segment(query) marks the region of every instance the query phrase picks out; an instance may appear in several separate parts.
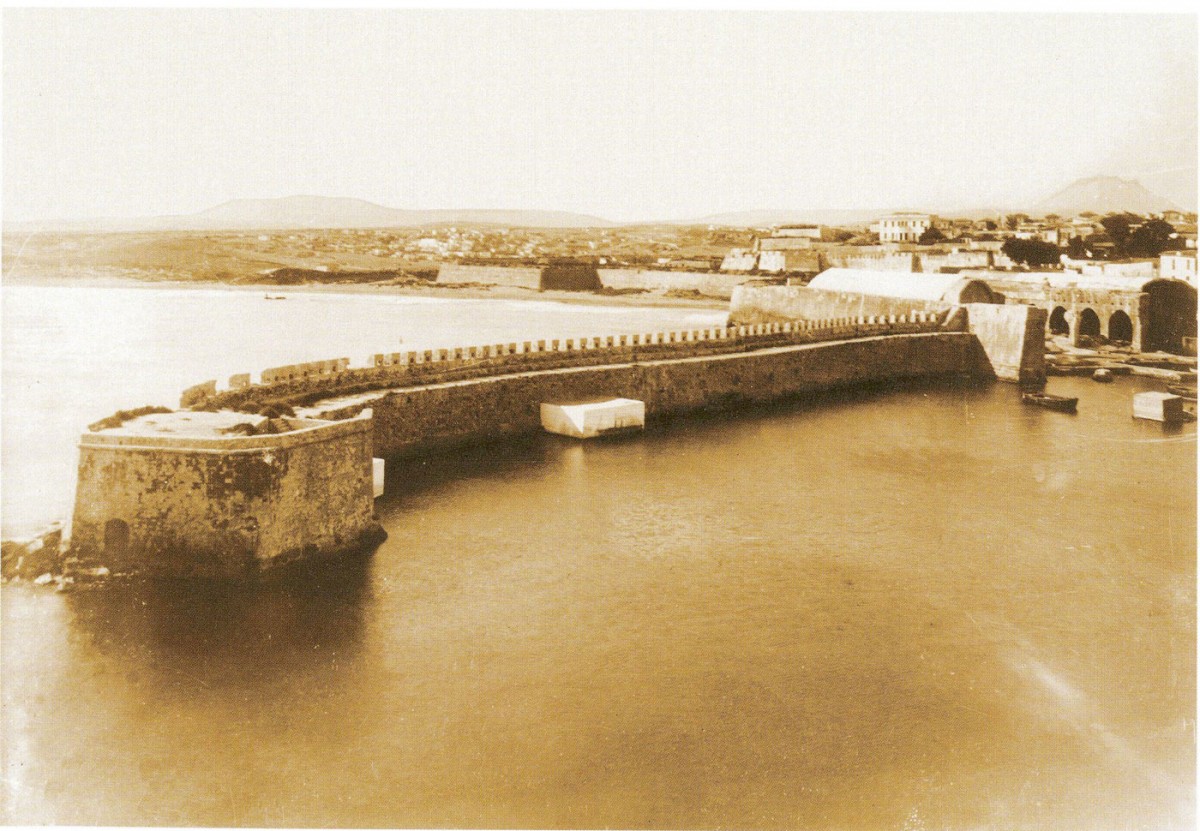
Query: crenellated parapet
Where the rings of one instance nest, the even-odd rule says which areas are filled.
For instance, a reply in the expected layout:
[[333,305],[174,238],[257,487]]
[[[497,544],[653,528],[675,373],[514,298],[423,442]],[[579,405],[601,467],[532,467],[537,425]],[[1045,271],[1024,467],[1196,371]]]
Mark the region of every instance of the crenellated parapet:
[[214,380],[188,388],[181,399],[181,406],[203,409],[238,409],[246,411],[281,403],[308,403],[319,397],[329,397],[367,391],[535,371],[742,352],[799,344],[938,330],[946,315],[930,312],[913,312],[905,314],[855,316],[815,321],[780,321],[725,327],[570,338],[554,338],[373,354],[364,366],[352,367],[346,357],[263,369],[256,384],[247,372],[232,376],[226,389],[218,390]]

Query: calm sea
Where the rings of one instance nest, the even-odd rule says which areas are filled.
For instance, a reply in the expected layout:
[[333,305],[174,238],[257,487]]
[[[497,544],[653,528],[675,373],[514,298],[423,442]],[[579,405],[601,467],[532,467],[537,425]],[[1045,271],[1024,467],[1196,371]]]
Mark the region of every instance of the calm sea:
[[77,459],[75,443],[88,424],[119,410],[149,405],[177,406],[182,389],[211,378],[225,382],[230,375],[304,361],[349,357],[353,366],[367,365],[373,353],[546,338],[565,338],[724,325],[726,313],[701,309],[582,306],[554,302],[471,300],[271,290],[175,289],[147,286],[120,288],[39,287],[3,286],[3,491],[1,515],[5,534],[21,534],[70,515]]
[[[555,828],[1086,829],[1195,827],[1196,427],[1169,428],[1130,419],[1130,395],[1150,385],[1128,377],[1106,387],[1084,379],[1053,379],[1052,390],[1081,396],[1077,417],[1023,407],[1011,385],[924,385],[832,395],[725,417],[677,419],[629,440],[580,445],[546,435],[393,466],[378,511],[390,537],[374,555],[288,584],[253,588],[122,586],[63,594],[18,584],[3,587],[4,821],[17,824]],[[101,398],[79,422],[122,406],[171,399],[186,382],[277,362],[381,350],[389,340],[444,337],[450,327],[489,333],[618,331],[670,320],[681,312],[316,298],[260,303],[253,297],[181,292],[81,301],[67,293],[20,342],[22,395],[75,407],[89,394]],[[8,505],[10,314],[5,304],[5,500]]]

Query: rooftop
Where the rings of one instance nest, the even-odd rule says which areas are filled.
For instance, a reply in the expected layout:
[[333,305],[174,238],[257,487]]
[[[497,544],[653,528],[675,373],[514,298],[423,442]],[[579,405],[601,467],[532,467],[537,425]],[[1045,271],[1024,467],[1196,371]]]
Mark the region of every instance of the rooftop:
[[158,413],[136,417],[126,421],[119,426],[93,431],[98,434],[112,436],[149,437],[222,438],[255,435],[267,432],[275,433],[290,432],[316,426],[318,422],[292,418],[282,418],[270,419],[265,416],[228,411],[210,412],[185,410],[168,413]]

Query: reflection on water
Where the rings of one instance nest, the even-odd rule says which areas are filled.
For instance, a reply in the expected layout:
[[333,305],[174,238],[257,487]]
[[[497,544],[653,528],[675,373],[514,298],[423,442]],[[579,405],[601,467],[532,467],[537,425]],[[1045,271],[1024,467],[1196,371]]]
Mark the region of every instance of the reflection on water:
[[1082,397],[1078,417],[1022,407],[1010,385],[862,391],[724,417],[681,419],[634,439],[581,445],[549,436],[391,465],[379,512],[390,537],[373,556],[281,585],[244,589],[129,586],[63,595],[10,585],[3,592],[4,725],[8,822],[381,827],[1192,828],[1195,654],[1195,426],[1173,433],[1128,418],[1135,378],[1104,386],[1057,378],[1055,390]]

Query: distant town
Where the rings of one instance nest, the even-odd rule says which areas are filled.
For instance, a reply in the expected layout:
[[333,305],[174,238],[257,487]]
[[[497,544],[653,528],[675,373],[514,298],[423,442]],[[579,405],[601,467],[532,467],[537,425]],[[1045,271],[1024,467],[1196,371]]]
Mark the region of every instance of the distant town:
[[830,267],[861,267],[879,270],[948,273],[970,269],[1075,271],[1082,275],[1175,278],[1196,284],[1197,214],[1173,210],[1151,214],[1082,212],[1073,216],[1012,214],[983,218],[942,217],[927,213],[898,213],[879,217],[875,223],[841,226],[798,224],[746,228],[666,225],[568,229],[447,225],[421,228],[349,228],[228,231],[163,231],[91,233],[6,233],[3,268],[8,279],[53,275],[63,277],[110,273],[114,276],[247,283],[433,281],[445,265],[539,267],[562,263],[589,264],[601,269],[631,269],[784,279],[801,283]]

